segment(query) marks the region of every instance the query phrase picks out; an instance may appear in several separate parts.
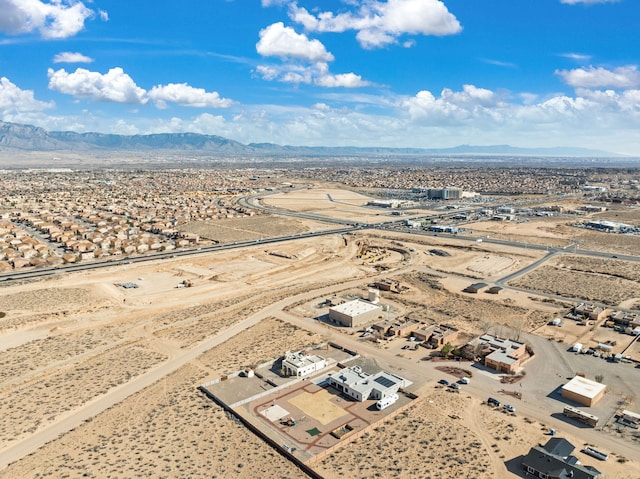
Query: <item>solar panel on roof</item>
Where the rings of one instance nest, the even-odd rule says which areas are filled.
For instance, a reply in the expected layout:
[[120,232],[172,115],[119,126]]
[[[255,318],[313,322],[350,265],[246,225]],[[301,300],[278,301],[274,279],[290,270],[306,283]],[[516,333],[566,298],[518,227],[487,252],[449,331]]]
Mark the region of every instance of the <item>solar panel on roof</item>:
[[374,379],[374,381],[380,384],[384,387],[387,388],[392,386],[396,384],[396,382],[388,378],[383,376],[379,376]]

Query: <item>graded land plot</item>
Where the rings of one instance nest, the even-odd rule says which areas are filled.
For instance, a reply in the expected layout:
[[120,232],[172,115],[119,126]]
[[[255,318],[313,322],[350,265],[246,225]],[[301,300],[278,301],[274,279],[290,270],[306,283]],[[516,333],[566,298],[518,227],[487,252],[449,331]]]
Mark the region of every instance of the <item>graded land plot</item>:
[[226,243],[255,240],[268,237],[294,235],[312,230],[324,229],[323,224],[289,218],[266,216],[254,216],[256,217],[237,218],[214,221],[201,221],[188,223],[182,226],[185,231],[196,234],[205,239],[220,243]]
[[[266,196],[261,201],[267,205],[299,212],[314,213],[333,218],[338,218],[359,223],[373,223],[391,220],[393,210],[389,208],[383,208],[366,206],[367,202],[374,200],[374,198],[352,191],[342,189],[320,188],[301,190]],[[424,210],[419,214],[415,210],[403,217],[410,218],[425,214]]]
[[[605,264],[611,260],[599,260],[590,258],[585,261],[581,258],[570,256],[566,262],[564,257],[559,257],[510,283],[513,286],[538,291],[544,293],[599,302],[613,306],[623,303],[635,303],[640,296],[640,282],[637,278],[640,264],[617,261],[610,266]],[[620,266],[620,273],[615,267]]]
[[95,309],[105,308],[112,303],[100,288],[84,287],[53,287],[47,288],[37,283],[18,286],[5,286],[0,289],[0,310],[7,315],[0,319],[0,331],[13,329],[27,325],[32,325],[52,320],[63,318],[67,315],[86,309],[89,304]]
[[506,222],[484,221],[467,224],[466,228],[472,230],[475,235],[488,235],[492,238],[517,242],[541,245],[546,245],[550,247],[563,247],[572,244],[574,237],[579,234],[583,230],[573,227],[567,225],[575,221],[575,218],[554,217],[531,220],[524,222]]
[[459,241],[451,242],[438,237],[387,233],[383,234],[376,232],[368,233],[368,237],[383,239],[401,244],[409,250],[414,250],[413,259],[414,264],[423,264],[435,271],[440,271],[447,274],[454,274],[474,279],[484,279],[489,280],[494,277],[500,277],[511,273],[541,258],[546,252],[518,247],[508,247],[486,243],[478,243],[474,240],[469,242]]

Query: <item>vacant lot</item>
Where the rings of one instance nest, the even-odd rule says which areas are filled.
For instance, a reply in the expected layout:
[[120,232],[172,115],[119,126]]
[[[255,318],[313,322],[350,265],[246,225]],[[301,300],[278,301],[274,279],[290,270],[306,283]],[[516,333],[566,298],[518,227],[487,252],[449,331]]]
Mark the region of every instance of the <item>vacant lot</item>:
[[620,261],[608,261],[596,259],[585,259],[574,257],[560,257],[511,283],[514,286],[539,291],[545,293],[604,303],[608,305],[614,306],[624,302],[632,302],[640,296],[639,264]]
[[309,231],[309,227],[302,221],[294,219],[275,217],[257,216],[246,218],[237,218],[214,221],[202,221],[189,223],[181,227],[186,231],[200,235],[202,238],[221,243],[227,243],[260,239],[267,237],[292,235]]

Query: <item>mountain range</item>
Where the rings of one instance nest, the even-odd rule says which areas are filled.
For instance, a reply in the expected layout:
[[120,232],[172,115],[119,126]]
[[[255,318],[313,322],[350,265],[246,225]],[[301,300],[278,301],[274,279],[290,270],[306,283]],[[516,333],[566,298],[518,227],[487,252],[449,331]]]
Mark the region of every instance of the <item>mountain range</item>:
[[139,135],[125,135],[94,133],[80,133],[69,131],[48,131],[39,127],[0,121],[0,151],[57,152],[118,152],[140,152],[163,151],[216,155],[289,156],[311,156],[315,157],[336,156],[415,156],[422,155],[426,156],[449,155],[453,156],[478,155],[496,155],[565,157],[591,157],[612,158],[620,155],[604,151],[573,147],[533,148],[521,148],[508,145],[475,146],[469,145],[461,145],[450,148],[397,148],[340,146],[336,147],[321,146],[317,147],[280,145],[269,143],[255,143],[245,144],[219,136],[193,133],[170,133]]

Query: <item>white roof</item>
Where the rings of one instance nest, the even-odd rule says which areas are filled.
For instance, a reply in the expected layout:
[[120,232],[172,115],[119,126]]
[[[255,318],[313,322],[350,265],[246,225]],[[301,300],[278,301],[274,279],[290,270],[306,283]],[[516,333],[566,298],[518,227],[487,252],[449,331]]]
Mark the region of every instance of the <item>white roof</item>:
[[606,387],[606,385],[578,376],[576,376],[562,387],[563,390],[577,394],[584,397],[593,398],[602,392]]
[[369,302],[357,299],[336,306],[331,308],[330,309],[336,312],[347,315],[352,316],[356,316],[376,310],[380,310],[380,306]]

